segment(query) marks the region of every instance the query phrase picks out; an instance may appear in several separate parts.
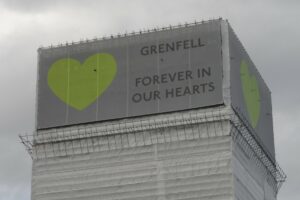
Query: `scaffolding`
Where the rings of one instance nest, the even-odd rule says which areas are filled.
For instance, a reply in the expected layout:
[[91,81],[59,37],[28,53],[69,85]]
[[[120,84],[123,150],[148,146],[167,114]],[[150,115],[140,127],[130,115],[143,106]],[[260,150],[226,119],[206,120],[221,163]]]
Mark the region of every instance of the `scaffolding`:
[[[182,140],[191,140],[198,139],[202,137],[215,137],[221,135],[231,135],[234,142],[240,145],[247,156],[254,160],[257,166],[264,170],[268,178],[268,182],[273,188],[276,194],[285,180],[286,175],[272,156],[267,150],[247,120],[239,111],[226,108],[220,108],[216,109],[209,109],[205,112],[194,110],[186,112],[179,112],[171,114],[161,115],[149,117],[143,117],[132,119],[127,119],[114,122],[107,122],[90,125],[83,125],[79,126],[39,131],[31,135],[24,135],[20,136],[21,140],[32,159],[45,159],[53,157],[77,155],[78,154],[86,154],[100,151],[102,147],[110,150],[119,149],[137,146],[143,146]],[[205,133],[200,133],[200,126],[202,131],[205,130]]]

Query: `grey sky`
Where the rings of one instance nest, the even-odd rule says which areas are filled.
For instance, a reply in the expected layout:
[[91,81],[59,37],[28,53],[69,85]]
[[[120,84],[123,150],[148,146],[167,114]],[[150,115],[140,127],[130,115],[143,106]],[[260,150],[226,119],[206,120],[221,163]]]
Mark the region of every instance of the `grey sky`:
[[47,46],[53,44],[75,41],[82,39],[98,37],[150,28],[173,25],[180,23],[190,22],[222,17],[228,20],[272,91],[275,139],[277,159],[288,176],[288,180],[283,186],[277,199],[291,200],[300,198],[300,193],[298,189],[300,182],[300,162],[297,158],[299,150],[300,136],[297,132],[300,128],[300,110],[299,77],[300,42],[299,37],[300,1],[296,0],[254,0],[250,1],[232,0],[162,0],[158,1],[134,0],[66,0],[62,1],[54,0],[0,0],[0,71],[0,131],[1,135],[0,144],[0,200],[30,200],[30,189],[31,161],[18,139],[19,134],[31,133],[34,128],[37,54],[36,50],[40,45]]

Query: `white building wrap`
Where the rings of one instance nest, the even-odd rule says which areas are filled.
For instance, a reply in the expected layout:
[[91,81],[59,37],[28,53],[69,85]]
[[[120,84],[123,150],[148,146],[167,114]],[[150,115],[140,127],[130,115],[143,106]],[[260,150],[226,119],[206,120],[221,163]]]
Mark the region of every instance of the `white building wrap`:
[[[137,132],[133,131],[119,135],[101,136],[90,139],[80,139],[72,144],[64,143],[36,147],[37,157],[33,164],[32,195],[32,200],[77,199],[197,199],[232,199],[233,193],[233,184],[231,164],[231,138],[229,134],[229,122],[224,120],[210,121],[214,118],[219,119],[215,115],[207,116],[205,123],[203,116],[199,115],[201,123],[196,122],[198,113],[194,112],[195,118],[195,124],[184,124],[184,119],[177,119],[177,115],[171,115],[168,119],[173,119],[168,126]],[[149,126],[158,127],[157,121],[153,121],[154,118],[149,118]],[[127,126],[133,125],[135,122],[128,122]],[[69,133],[65,130],[64,134]],[[186,112],[187,116],[191,114]],[[60,156],[65,154],[71,155]]]
[[[127,120],[111,123],[88,125],[41,132],[35,139],[41,144],[35,147],[33,157],[32,192],[32,200],[91,199],[217,199],[276,199],[276,191],[272,182],[273,178],[265,166],[257,164],[257,157],[253,156],[253,152],[241,146],[243,140],[237,139],[241,136],[235,134],[233,130],[236,125],[232,120],[235,115],[229,108],[224,108],[189,111],[164,115]],[[49,141],[54,133],[59,140],[42,143],[42,141]]]

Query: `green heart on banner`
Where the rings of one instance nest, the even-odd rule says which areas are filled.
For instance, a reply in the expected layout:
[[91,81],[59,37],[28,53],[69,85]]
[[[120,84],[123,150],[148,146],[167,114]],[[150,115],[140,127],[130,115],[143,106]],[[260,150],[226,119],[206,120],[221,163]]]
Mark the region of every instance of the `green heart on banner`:
[[53,93],[62,101],[68,105],[78,110],[83,110],[95,101],[99,97],[100,97],[109,86],[112,82],[115,77],[117,70],[117,65],[115,60],[113,56],[107,53],[98,53],[89,57],[81,64],[78,60],[69,58],[60,59],[53,63],[48,72],[48,84]]
[[248,115],[250,119],[251,124],[255,129],[257,125],[260,115],[260,111],[261,105],[260,98],[259,85],[257,80],[255,76],[251,75],[250,75],[248,66],[247,62],[243,60],[240,65],[240,74],[242,85],[243,94],[247,109]]

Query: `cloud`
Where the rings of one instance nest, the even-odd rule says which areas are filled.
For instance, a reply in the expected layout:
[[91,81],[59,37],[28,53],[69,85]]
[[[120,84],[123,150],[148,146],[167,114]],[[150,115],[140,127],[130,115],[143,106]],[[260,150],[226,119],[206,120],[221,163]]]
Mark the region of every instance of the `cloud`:
[[[53,0],[49,1],[45,0],[0,0],[0,5],[1,5],[7,9],[16,11],[21,12],[42,12],[53,9],[54,8],[59,5],[60,0]],[[68,1],[70,0],[65,0]]]
[[0,131],[1,135],[0,146],[0,199],[19,199],[30,200],[30,158],[18,140],[18,134],[30,133],[34,130],[37,53],[37,48],[41,45],[45,46],[89,38],[99,37],[151,28],[178,24],[198,20],[222,17],[228,19],[240,39],[272,91],[274,116],[274,125],[277,159],[288,175],[288,181],[283,187],[279,194],[280,199],[290,200],[300,198],[296,187],[300,181],[299,169],[300,163],[292,153],[297,152],[299,140],[298,136],[300,111],[299,77],[300,71],[299,64],[300,40],[298,39],[300,32],[298,25],[300,4],[299,0],[287,1],[278,0],[254,1],[246,1],[230,0],[226,1],[212,0],[164,0],[155,2],[142,0],[88,0],[84,1],[76,0],[38,0],[0,0],[0,59],[1,63],[0,84],[1,97],[0,104]]

